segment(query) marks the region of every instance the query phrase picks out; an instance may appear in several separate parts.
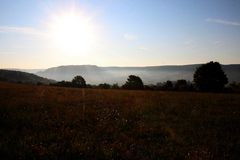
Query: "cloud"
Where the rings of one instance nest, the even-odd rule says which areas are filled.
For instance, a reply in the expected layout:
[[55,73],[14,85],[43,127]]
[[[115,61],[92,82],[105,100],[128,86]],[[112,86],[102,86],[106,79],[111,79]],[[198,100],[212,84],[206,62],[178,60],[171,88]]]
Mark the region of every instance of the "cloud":
[[0,26],[0,33],[14,33],[25,34],[39,36],[43,36],[44,34],[44,33],[36,29],[29,27],[14,27],[4,26]]
[[125,39],[129,41],[136,40],[138,38],[136,36],[131,34],[126,33],[123,35],[124,39]]
[[209,19],[206,19],[207,22],[216,23],[225,25],[236,26],[240,26],[240,22],[236,22],[230,21],[219,19],[207,18]]

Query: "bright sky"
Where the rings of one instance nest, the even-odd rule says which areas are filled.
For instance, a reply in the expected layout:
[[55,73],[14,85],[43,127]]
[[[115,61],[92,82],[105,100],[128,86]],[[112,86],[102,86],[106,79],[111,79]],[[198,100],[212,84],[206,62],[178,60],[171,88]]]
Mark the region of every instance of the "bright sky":
[[71,65],[92,64],[102,66],[137,66],[204,63],[210,61],[218,61],[223,64],[240,63],[240,0],[74,0],[1,0],[0,5],[0,68],[45,68],[62,65]]

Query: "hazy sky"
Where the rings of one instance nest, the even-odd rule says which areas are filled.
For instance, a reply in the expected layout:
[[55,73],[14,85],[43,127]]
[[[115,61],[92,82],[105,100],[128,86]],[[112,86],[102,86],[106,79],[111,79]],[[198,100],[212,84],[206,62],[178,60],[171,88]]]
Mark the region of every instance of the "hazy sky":
[[0,0],[0,68],[45,68],[62,65],[76,64],[93,64],[101,66],[141,66],[154,65],[183,64],[204,63],[213,60],[225,64],[236,63],[240,63],[240,0],[74,0],[61,0]]

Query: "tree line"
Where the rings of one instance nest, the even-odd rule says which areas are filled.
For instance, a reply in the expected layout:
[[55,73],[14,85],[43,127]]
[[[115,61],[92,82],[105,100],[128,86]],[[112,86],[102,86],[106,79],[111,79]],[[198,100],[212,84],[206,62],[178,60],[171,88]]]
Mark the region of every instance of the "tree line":
[[180,79],[176,81],[172,81],[168,80],[168,81],[155,84],[147,85],[145,85],[140,77],[135,75],[129,75],[129,76],[126,81],[122,86],[120,86],[116,83],[111,85],[107,83],[103,83],[98,85],[93,85],[87,84],[85,80],[82,76],[78,75],[73,78],[72,81],[61,81],[50,85],[65,87],[89,88],[112,89],[119,89],[144,90],[142,89],[149,90],[159,90],[182,91],[201,91],[220,92],[224,92],[228,91],[235,92],[240,92],[240,83],[236,83],[236,82],[230,84],[226,87],[227,82],[228,84],[228,79],[222,68],[220,63],[211,61],[205,64],[204,64],[197,68],[193,76],[193,82],[182,79]]

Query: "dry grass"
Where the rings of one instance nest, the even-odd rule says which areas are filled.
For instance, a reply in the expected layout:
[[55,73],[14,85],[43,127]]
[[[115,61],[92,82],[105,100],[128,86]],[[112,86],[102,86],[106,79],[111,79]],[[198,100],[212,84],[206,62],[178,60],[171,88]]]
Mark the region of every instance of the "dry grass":
[[240,159],[240,94],[221,94],[178,92],[140,91],[114,90],[85,89],[85,97],[81,89],[65,88],[0,83],[0,153],[1,159],[42,159],[195,159]]

